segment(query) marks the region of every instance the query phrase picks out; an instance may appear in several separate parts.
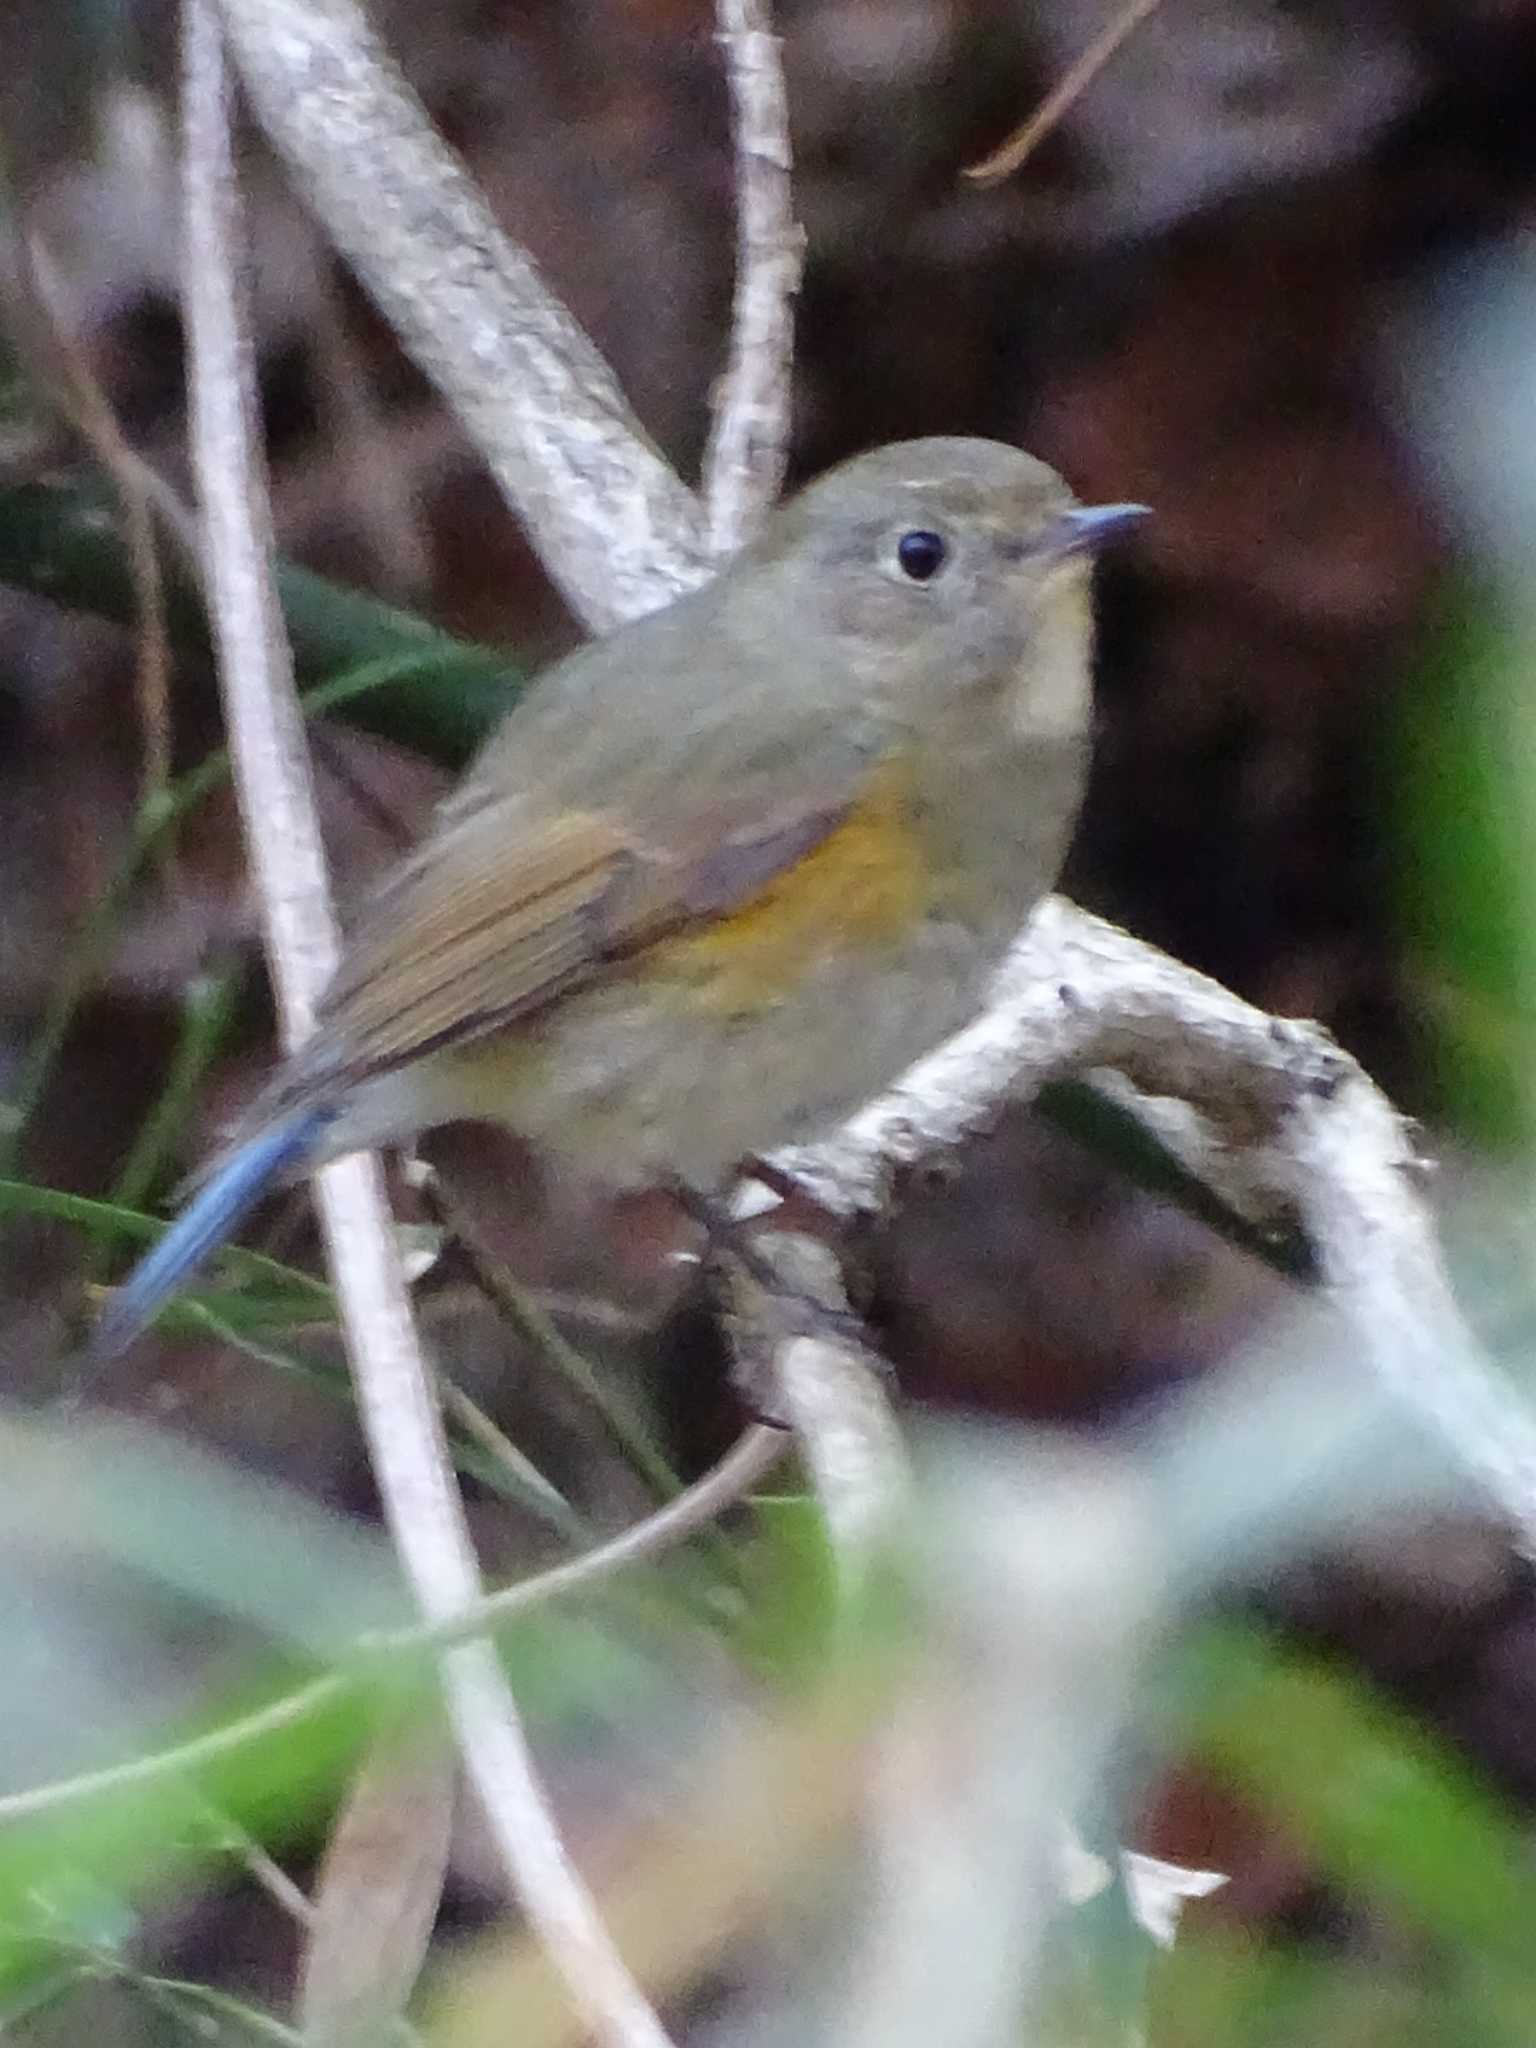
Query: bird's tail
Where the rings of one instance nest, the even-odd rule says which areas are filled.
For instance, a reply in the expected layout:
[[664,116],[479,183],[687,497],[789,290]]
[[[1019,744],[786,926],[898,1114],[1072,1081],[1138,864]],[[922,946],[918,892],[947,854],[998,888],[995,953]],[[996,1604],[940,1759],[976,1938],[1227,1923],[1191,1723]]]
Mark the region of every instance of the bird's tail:
[[273,1183],[301,1168],[318,1149],[318,1139],[332,1116],[328,1109],[309,1106],[265,1125],[216,1163],[152,1249],[113,1294],[97,1322],[89,1346],[91,1358],[103,1362],[123,1350],[149,1323],[207,1256],[231,1236]]

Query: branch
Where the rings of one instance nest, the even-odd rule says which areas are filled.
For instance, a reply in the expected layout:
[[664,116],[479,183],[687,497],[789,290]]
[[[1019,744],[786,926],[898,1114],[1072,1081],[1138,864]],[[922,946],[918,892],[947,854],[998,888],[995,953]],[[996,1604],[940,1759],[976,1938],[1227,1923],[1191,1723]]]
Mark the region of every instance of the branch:
[[[303,1040],[338,950],[292,675],[272,578],[273,536],[255,429],[254,378],[234,260],[239,228],[229,129],[228,82],[212,0],[186,0],[183,35],[184,313],[189,342],[193,457],[206,526],[208,565],[232,755],[286,1043]],[[395,1545],[426,1617],[451,1618],[479,1597],[478,1571],[394,1248],[379,1162],[366,1155],[339,1161],[317,1177],[317,1194],[364,1422]],[[517,1714],[492,1644],[481,1639],[444,1655],[441,1674],[461,1752],[484,1809],[510,1883],[597,2039],[616,2048],[666,2048],[667,2037],[622,1963],[568,1858],[538,1787]]]
[[652,609],[705,579],[709,565],[697,503],[649,440],[603,358],[544,281],[530,256],[501,232],[460,160],[433,130],[425,112],[352,0],[218,0],[244,84],[270,138],[294,169],[296,182],[421,369],[440,390],[521,519],[550,574],[584,620],[600,629]]
[[983,187],[998,183],[1017,172],[1037,147],[1053,131],[1131,34],[1158,6],[1161,0],[1126,0],[1121,9],[1068,70],[1031,115],[985,159],[966,167],[961,175]]
[[733,1256],[728,1246],[716,1254],[729,1283],[729,1333],[732,1351],[751,1397],[783,1416],[800,1442],[826,1524],[829,1544],[846,1589],[855,1592],[894,1535],[910,1481],[904,1446],[892,1416],[881,1362],[849,1332],[855,1326],[838,1260],[827,1246],[804,1234],[773,1230],[752,1236],[749,1258]]
[[35,347],[43,389],[55,389],[62,411],[93,452],[117,494],[127,564],[132,582],[135,637],[135,682],[143,745],[142,802],[162,802],[171,778],[172,741],[169,690],[170,649],[164,585],[144,464],[130,447],[108,399],[96,377],[51,252],[41,231],[19,222],[14,234],[18,292],[15,322],[26,350],[38,325],[46,331]]
[[983,1014],[820,1145],[780,1153],[772,1162],[835,1214],[887,1212],[909,1176],[950,1168],[967,1139],[1062,1075],[1106,1068],[1139,1093],[1138,1112],[1180,1159],[1243,1214],[1264,1213],[1275,1228],[1300,1226],[1314,1249],[1319,1290],[1348,1324],[1357,1350],[1387,1388],[1428,1422],[1509,1518],[1527,1555],[1536,1556],[1536,1419],[1483,1358],[1455,1303],[1420,1184],[1423,1173],[1405,1122],[1357,1064],[1319,1026],[1272,1017],[1154,949],[1055,896],[1041,905],[1012,951]]
[[1456,1454],[1510,1521],[1523,1554],[1536,1558],[1536,1421],[1526,1403],[1488,1362],[1459,1311],[1446,1273],[1432,1214],[1417,1188],[1425,1176],[1403,1120],[1363,1073],[1354,1068],[1338,1096],[1299,1100],[1288,1128],[1280,1172],[1293,1177],[1297,1202],[1318,1251],[1323,1291],[1347,1320],[1361,1358],[1386,1388],[1406,1402]]
[[718,38],[725,52],[732,107],[737,215],[737,251],[730,362],[713,400],[714,419],[703,468],[709,543],[714,555],[728,557],[749,540],[781,492],[788,448],[792,394],[793,303],[800,281],[805,240],[793,214],[788,107],[779,49],[764,0],[717,0]]
[[[822,1143],[776,1154],[774,1162],[835,1214],[875,1213],[890,1203],[898,1178],[915,1169],[942,1168],[971,1136],[991,1126],[1006,1103],[1029,1101],[1046,1080],[1101,1067],[1114,1069],[1151,1092],[1221,1117],[1227,1139],[1261,1139],[1300,1092],[1332,1089],[1357,1068],[1318,1027],[1268,1017],[1209,979],[1057,896],[1040,904],[995,978],[989,1003],[980,1015]],[[1217,1188],[1228,1186],[1245,1162],[1205,1161]]]

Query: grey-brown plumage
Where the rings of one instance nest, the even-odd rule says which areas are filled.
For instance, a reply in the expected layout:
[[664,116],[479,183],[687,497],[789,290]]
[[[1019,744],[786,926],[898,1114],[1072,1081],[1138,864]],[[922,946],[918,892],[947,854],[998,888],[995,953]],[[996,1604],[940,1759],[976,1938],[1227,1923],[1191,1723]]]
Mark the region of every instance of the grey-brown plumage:
[[590,1172],[620,1183],[676,1176],[712,1188],[742,1156],[806,1137],[877,1090],[972,1013],[990,969],[1058,870],[1085,780],[1090,687],[1089,544],[1140,509],[1081,510],[1049,468],[1000,443],[939,439],[892,445],[843,465],[779,510],[759,540],[704,589],[558,663],[492,738],[422,846],[386,881],[354,932],[312,1039],[260,1097],[208,1188],[227,1187],[245,1147],[272,1147],[274,1129],[307,1132],[285,1169],[462,1115],[494,1116]]

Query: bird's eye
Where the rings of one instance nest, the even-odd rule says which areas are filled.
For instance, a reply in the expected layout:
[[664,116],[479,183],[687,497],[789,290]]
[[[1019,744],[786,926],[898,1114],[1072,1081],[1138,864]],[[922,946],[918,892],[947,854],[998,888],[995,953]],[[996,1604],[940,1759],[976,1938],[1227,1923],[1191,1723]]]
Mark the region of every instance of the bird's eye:
[[940,571],[948,556],[948,546],[941,534],[926,530],[914,530],[903,534],[897,544],[896,557],[902,572],[915,583],[927,583]]

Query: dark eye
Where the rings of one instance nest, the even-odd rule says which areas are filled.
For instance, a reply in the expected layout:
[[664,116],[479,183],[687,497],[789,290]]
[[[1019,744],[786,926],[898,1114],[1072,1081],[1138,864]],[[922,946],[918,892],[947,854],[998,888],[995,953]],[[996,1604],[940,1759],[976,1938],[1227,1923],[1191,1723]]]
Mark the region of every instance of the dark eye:
[[896,555],[901,570],[913,581],[923,583],[930,581],[944,565],[948,554],[947,544],[940,534],[926,530],[914,530],[903,534],[897,544]]

